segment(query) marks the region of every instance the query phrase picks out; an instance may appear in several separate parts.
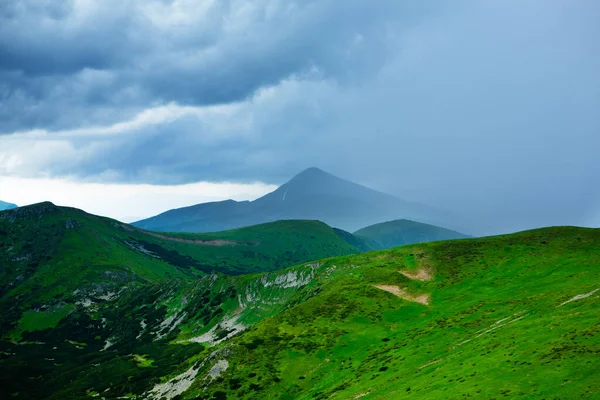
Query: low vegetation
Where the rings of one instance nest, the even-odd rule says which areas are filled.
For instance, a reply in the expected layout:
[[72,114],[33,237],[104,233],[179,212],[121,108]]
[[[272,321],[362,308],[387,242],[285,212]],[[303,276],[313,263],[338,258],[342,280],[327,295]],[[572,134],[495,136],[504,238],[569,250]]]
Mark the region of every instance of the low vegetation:
[[[235,275],[201,271],[179,259],[166,262],[169,257],[140,242],[161,243],[158,238],[120,228],[124,237],[112,237],[101,233],[115,221],[100,219],[94,227],[104,246],[95,246],[94,235],[44,236],[45,225],[6,220],[5,213],[0,228],[9,233],[12,259],[28,258],[10,263],[3,259],[1,272],[12,278],[3,287],[0,392],[0,398],[71,399],[101,398],[162,399],[264,399],[517,398],[595,398],[600,390],[596,372],[600,369],[600,326],[597,319],[600,303],[600,230],[567,227],[542,229],[504,236],[417,244],[388,250],[328,258],[277,271]],[[16,241],[15,228],[38,229],[30,245]],[[115,264],[114,248],[140,255]],[[226,233],[215,239],[248,242],[257,239]],[[88,228],[94,223],[71,216],[73,230]],[[49,222],[65,227],[65,220],[57,217]],[[130,249],[141,244],[150,254]],[[27,289],[9,283],[24,281]],[[19,272],[8,271],[17,264]]]

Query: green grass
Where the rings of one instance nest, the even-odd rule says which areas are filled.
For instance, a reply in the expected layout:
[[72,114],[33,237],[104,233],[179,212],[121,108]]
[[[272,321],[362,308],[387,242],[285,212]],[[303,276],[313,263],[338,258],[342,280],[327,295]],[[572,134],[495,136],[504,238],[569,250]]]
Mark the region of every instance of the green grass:
[[22,332],[30,331],[37,331],[56,327],[58,323],[70,313],[75,307],[71,305],[64,305],[64,306],[44,311],[39,311],[31,310],[24,312],[18,324],[17,332],[19,338]]
[[211,263],[220,267],[222,272],[234,274],[268,271],[280,269],[305,261],[340,255],[354,254],[360,252],[359,248],[349,243],[331,227],[319,221],[285,220],[226,231],[207,234],[168,233],[172,237],[194,240],[219,241],[227,241],[238,244],[227,244],[220,246],[201,246],[185,243],[173,242],[162,244],[165,249],[172,249],[191,256],[203,264]]
[[[228,344],[233,350],[229,358],[230,368],[210,389],[214,392],[225,392],[232,398],[347,399],[359,395],[366,399],[413,398],[591,398],[600,395],[597,372],[600,367],[600,328],[597,322],[599,293],[559,306],[576,295],[590,293],[599,287],[600,267],[600,231],[575,228],[553,228],[508,236],[464,241],[433,243],[327,261],[321,268],[338,267],[325,279],[317,279],[318,294],[302,303],[260,323]],[[382,283],[397,285],[411,290],[431,293],[431,304],[427,306],[407,301],[371,286]],[[436,278],[429,282],[412,281],[399,274],[399,269],[433,268]],[[193,385],[188,397],[211,398],[204,389]],[[228,382],[245,382],[234,391]],[[248,378],[252,370],[257,376]]]
[[[167,252],[160,260],[131,250],[121,237],[105,234],[113,228],[102,225],[67,240],[65,248],[61,237],[44,236],[44,226],[35,227],[45,240],[29,244],[30,256],[19,273],[38,286],[35,297],[20,286],[2,289],[12,299],[35,309],[53,302],[77,305],[59,321],[44,316],[18,313],[3,303],[1,323],[9,333],[25,325],[35,329],[22,331],[20,343],[0,340],[0,397],[48,399],[84,399],[93,391],[108,399],[123,397],[149,399],[149,390],[194,368],[198,373],[189,389],[179,394],[179,399],[352,399],[411,399],[515,398],[532,399],[599,398],[600,342],[600,283],[600,230],[567,227],[543,229],[502,236],[411,245],[388,250],[329,258],[282,270],[239,275],[195,273],[164,261],[185,265],[186,260]],[[409,296],[428,295],[428,305],[410,301],[374,286],[397,287]],[[92,304],[68,303],[67,294],[83,286]],[[194,342],[199,338],[225,339],[235,324],[243,324],[245,330],[217,344]],[[219,234],[221,240],[251,241],[250,236],[234,231]],[[33,268],[28,265],[37,258],[38,245],[51,257]],[[214,379],[209,374],[218,362],[226,360],[229,367]],[[405,276],[423,270],[433,278],[423,281]],[[161,239],[134,235],[124,237],[157,244]],[[9,240],[8,246],[19,246],[18,255],[28,243]],[[263,239],[279,233],[265,229]],[[122,252],[124,259],[116,262],[114,253]],[[52,267],[60,278],[52,279]]]
[[144,355],[134,354],[133,356],[134,360],[140,368],[148,368],[154,366],[152,365],[154,361],[154,360],[146,358],[147,356],[148,355]]
[[[42,203],[0,213],[0,233],[4,239],[0,242],[0,312],[0,337],[16,329],[23,331],[23,323],[30,324],[25,328],[38,329],[35,318],[52,321],[50,326],[41,322],[40,329],[51,328],[58,322],[55,317],[42,314],[31,317],[33,309],[85,302],[99,303],[107,296],[113,296],[125,285],[139,286],[150,282],[176,279],[191,281],[208,274],[219,273],[231,275],[280,269],[305,261],[331,256],[358,253],[359,249],[346,242],[334,229],[317,221],[282,221],[214,234],[192,235],[172,235],[147,232],[113,220],[88,214],[80,210]],[[65,315],[52,314],[57,317]]]

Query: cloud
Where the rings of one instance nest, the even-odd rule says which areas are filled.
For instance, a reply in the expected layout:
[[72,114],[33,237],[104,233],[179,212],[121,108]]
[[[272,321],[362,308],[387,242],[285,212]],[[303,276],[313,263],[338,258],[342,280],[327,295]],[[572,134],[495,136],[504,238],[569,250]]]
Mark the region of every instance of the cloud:
[[44,178],[17,178],[0,175],[0,198],[10,198],[20,206],[46,201],[51,201],[58,205],[63,205],[81,208],[91,213],[116,218],[125,222],[131,222],[158,214],[168,209],[186,206],[203,202],[216,201],[227,199],[244,200],[252,200],[274,190],[274,186],[257,183],[240,184],[225,182],[214,183],[210,182],[199,182],[183,185],[116,184],[98,183],[84,183],[68,178],[54,179]]
[[[469,1],[430,3],[388,1],[375,6],[363,1],[303,1],[211,2],[165,1],[98,3],[79,0],[59,9],[34,8],[29,1],[0,14],[0,54],[8,55],[0,66],[0,175],[32,178],[69,176],[81,181],[162,184],[181,184],[202,181],[266,182],[277,185],[305,167],[317,165],[336,174],[403,197],[462,212],[491,225],[493,232],[553,224],[582,224],[588,222],[600,203],[598,152],[600,145],[600,78],[599,27],[594,17],[600,11],[597,2]],[[39,30],[15,30],[16,24],[40,25]]]
[[[338,79],[354,79],[382,63],[388,53],[381,50],[391,22],[404,21],[403,15],[428,13],[417,6],[400,6],[396,2],[386,1],[378,8],[361,1],[349,0],[341,8],[336,1],[304,1],[262,0],[251,2],[239,0],[217,1],[168,1],[158,0],[122,2],[117,0],[95,1],[77,0],[61,4],[55,1],[38,2],[18,1],[3,7],[0,18],[0,91],[6,112],[0,114],[6,131],[46,128],[61,129],[78,127],[82,125],[117,122],[123,111],[131,115],[156,104],[175,102],[186,105],[207,105],[241,101],[262,87],[272,85],[293,75],[318,70],[321,75]],[[39,107],[39,103],[59,103],[55,106]],[[85,111],[90,108],[95,109],[91,115]]]

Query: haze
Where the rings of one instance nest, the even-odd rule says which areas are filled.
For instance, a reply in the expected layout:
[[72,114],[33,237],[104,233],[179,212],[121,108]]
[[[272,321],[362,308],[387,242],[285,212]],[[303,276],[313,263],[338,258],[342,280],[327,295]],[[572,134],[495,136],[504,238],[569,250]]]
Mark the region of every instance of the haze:
[[497,233],[550,225],[600,226],[600,41],[600,4],[596,1],[439,1],[435,2],[365,1],[215,1],[157,0],[49,1],[12,1],[0,3],[0,199],[21,205],[45,199],[118,218],[145,217],[170,208],[221,198],[257,198],[308,166],[317,166],[334,174],[407,200],[416,201],[457,213],[480,223],[483,233]]

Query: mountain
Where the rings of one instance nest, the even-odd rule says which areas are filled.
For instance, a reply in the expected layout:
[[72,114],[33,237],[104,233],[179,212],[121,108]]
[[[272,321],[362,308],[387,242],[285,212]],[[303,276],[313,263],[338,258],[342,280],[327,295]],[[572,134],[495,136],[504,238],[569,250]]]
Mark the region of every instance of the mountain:
[[358,237],[369,243],[372,249],[386,249],[403,245],[416,243],[467,238],[468,236],[461,233],[436,226],[403,219],[374,224],[354,232],[354,236]]
[[[176,277],[157,276],[134,280],[125,278],[135,271],[133,262],[117,276],[112,263],[85,265],[74,254],[68,263],[59,257],[44,276],[52,276],[52,268],[65,270],[58,286],[45,286],[41,276],[34,291],[6,292],[1,303],[2,337],[0,348],[0,398],[54,399],[119,398],[142,399],[270,399],[511,398],[595,398],[600,391],[597,373],[600,367],[600,328],[597,318],[600,307],[600,230],[559,226],[497,237],[426,243],[311,262],[283,270],[245,275],[201,274],[187,280],[184,271]],[[69,227],[68,240],[59,248],[63,258],[98,239],[105,246],[89,249],[99,259],[118,244],[100,230],[82,238]],[[41,220],[38,211],[19,217],[11,212],[0,213],[4,233]],[[26,250],[20,247],[0,263],[2,271],[20,266],[15,260],[29,256],[39,244],[35,235]],[[112,276],[110,292],[102,285],[85,286],[80,270]],[[39,300],[18,311],[9,306],[35,293]],[[57,227],[66,227],[65,215],[57,211],[52,219]],[[43,236],[47,226],[32,229]],[[77,229],[87,229],[92,220]],[[95,221],[110,225],[112,220]],[[67,296],[77,296],[75,304]]]
[[353,231],[378,222],[402,218],[448,226],[453,226],[458,223],[453,217],[432,208],[422,205],[405,201],[334,176],[317,168],[310,168],[297,175],[274,191],[256,200],[239,202],[231,200],[207,203],[171,210],[150,218],[133,223],[136,226],[148,230],[170,232],[208,232],[225,230],[267,222],[292,219],[319,220],[331,226],[348,231]]
[[19,207],[15,204],[6,202],[0,200],[0,211],[12,209]]
[[61,207],[48,202],[0,212],[0,329],[0,335],[12,330],[17,336],[31,324],[36,325],[36,317],[45,318],[43,313],[27,314],[31,322],[23,322],[24,310],[39,309],[45,304],[60,304],[51,321],[61,318],[85,298],[108,298],[121,290],[124,285],[136,286],[144,283],[169,279],[192,281],[204,276],[216,273],[232,275],[281,269],[298,263],[320,258],[357,253],[362,250],[345,240],[342,233],[318,221],[281,221],[225,232],[199,235],[189,234],[167,235],[148,232],[114,220],[89,214],[75,208]]
[[[107,218],[96,216],[74,208],[56,206],[48,202],[0,212],[0,232],[3,238],[0,247],[3,251],[0,257],[10,268],[0,269],[0,275],[11,270],[22,275],[21,285],[28,273],[38,273],[47,269],[52,270],[47,279],[56,279],[60,274],[60,265],[79,265],[78,271],[87,274],[96,267],[110,267],[117,273],[131,273],[140,279],[191,278],[204,274],[221,273],[232,275],[281,269],[301,262],[332,256],[359,253],[356,240],[351,244],[346,241],[348,233],[334,229],[319,221],[279,221],[229,231],[207,234],[161,234],[150,232]],[[2,278],[1,283],[9,282],[6,276]]]

